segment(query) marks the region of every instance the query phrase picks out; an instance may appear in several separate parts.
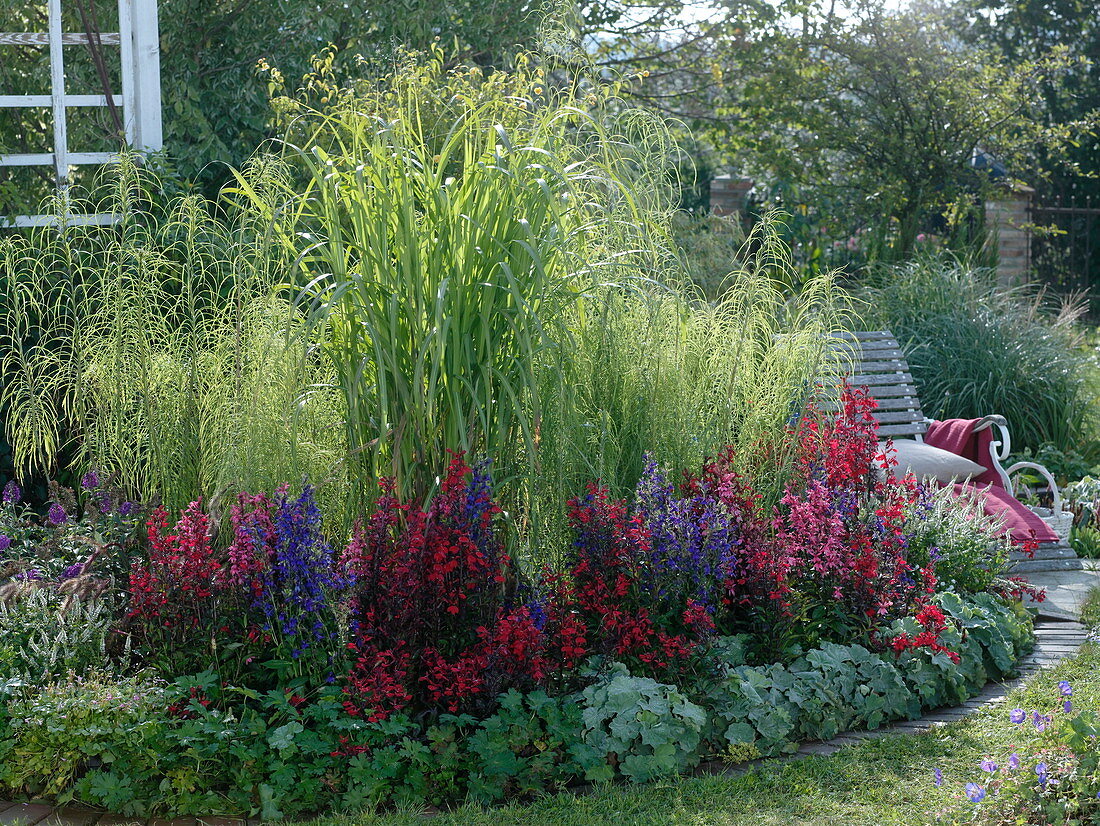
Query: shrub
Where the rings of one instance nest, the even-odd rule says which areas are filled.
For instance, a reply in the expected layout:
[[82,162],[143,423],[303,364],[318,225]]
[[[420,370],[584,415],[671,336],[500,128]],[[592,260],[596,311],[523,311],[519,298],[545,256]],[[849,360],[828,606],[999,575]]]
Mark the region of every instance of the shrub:
[[79,493],[50,482],[51,503],[45,516],[40,515],[22,501],[22,491],[14,479],[6,484],[0,497],[0,577],[15,577],[20,581],[51,582],[55,584],[70,580],[80,580],[84,591],[94,581],[97,585],[96,593],[129,577],[130,562],[141,554],[138,544],[143,511],[139,505],[125,498],[119,489],[92,470],[84,474]]
[[727,585],[729,609],[716,623],[723,633],[747,632],[757,648],[753,655],[761,662],[787,659],[824,641],[846,643],[863,637],[881,621],[913,611],[936,586],[934,560],[907,560],[903,523],[906,510],[918,491],[912,479],[880,478],[879,465],[886,460],[879,454],[875,423],[870,413],[876,403],[863,392],[844,391],[841,415],[833,419],[819,417],[812,409],[791,427],[788,438],[794,445],[794,469],[775,508],[765,508],[762,495],[736,470],[736,458],[730,449],[705,465],[700,476],[687,478],[686,491],[714,498],[733,516],[737,534],[736,561]]
[[468,736],[465,746],[473,756],[469,792],[475,799],[488,801],[527,796],[559,788],[578,777],[592,778],[603,774],[607,753],[584,741],[582,734],[582,706],[569,697],[551,697],[540,690],[523,696],[512,689],[500,698],[498,712],[478,724],[477,730]]
[[1006,604],[997,597],[986,594],[963,598],[949,592],[938,595],[934,603],[937,612],[897,620],[884,637],[896,653],[907,684],[925,708],[961,703],[990,679],[1000,679],[1012,673],[1021,655],[1031,644],[1031,618],[1018,603]]
[[893,331],[905,349],[926,414],[934,418],[975,418],[996,413],[1007,417],[1015,445],[1035,450],[1048,441],[1066,451],[1091,438],[1090,408],[1095,398],[1091,378],[1094,367],[1075,328],[1082,311],[1077,305],[1065,305],[1053,313],[1041,294],[997,288],[993,274],[953,259],[925,257],[902,266],[880,270],[876,286],[864,294],[868,307],[865,324]]
[[170,533],[167,510],[158,507],[148,522],[148,560],[135,563],[130,574],[128,622],[148,661],[157,663],[168,676],[199,671],[215,666],[234,681],[246,670],[262,681],[310,674],[319,679],[340,670],[343,638],[339,636],[336,615],[338,600],[334,594],[345,586],[324,536],[312,489],[307,485],[298,497],[291,498],[284,487],[274,502],[264,495],[241,495],[230,516],[235,540],[226,552],[216,548],[211,521],[198,502],[190,504]]
[[108,651],[109,644],[113,645],[117,612],[114,596],[79,596],[47,586],[41,587],[31,581],[22,590],[7,594],[0,602],[0,681],[14,679],[24,683],[62,677],[68,673],[86,673],[109,667],[117,658],[118,651]]
[[340,562],[354,586],[351,595],[352,651],[355,661],[347,689],[352,706],[378,720],[395,711],[441,707],[452,712],[489,702],[506,687],[536,683],[549,673],[542,636],[527,607],[508,608],[505,601],[506,579],[513,576],[496,520],[501,508],[493,501],[486,467],[471,469],[460,456],[453,456],[439,493],[427,508],[400,500],[391,481],[385,483],[374,514],[358,527]]
[[631,674],[622,664],[613,664],[578,694],[506,691],[488,716],[442,714],[416,722],[398,711],[379,721],[347,709],[346,693],[337,684],[310,688],[300,679],[266,691],[226,683],[214,671],[180,678],[169,684],[143,677],[71,677],[49,686],[0,687],[0,789],[4,793],[49,791],[139,818],[166,812],[191,815],[252,813],[269,819],[296,816],[334,805],[356,810],[395,802],[442,805],[469,797],[486,801],[550,790],[572,781],[608,779],[619,775],[638,781],[680,771],[714,751],[745,756],[791,751],[797,741],[917,713],[923,704],[977,691],[986,675],[1002,675],[997,664],[1026,628],[1017,614],[997,599],[952,602],[943,598],[952,628],[943,634],[960,653],[962,679],[940,696],[923,688],[949,675],[914,650],[873,652],[859,646],[823,645],[787,665],[745,666],[742,638],[716,638],[706,653],[708,680],[684,673],[678,686]]

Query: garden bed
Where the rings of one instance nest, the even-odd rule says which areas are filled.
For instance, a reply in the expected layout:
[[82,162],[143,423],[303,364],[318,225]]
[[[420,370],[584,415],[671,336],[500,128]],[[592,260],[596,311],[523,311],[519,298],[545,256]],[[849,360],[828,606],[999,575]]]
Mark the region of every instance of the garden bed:
[[962,702],[992,680],[1010,675],[1030,642],[1031,618],[1015,598],[1024,586],[997,578],[1008,552],[986,523],[907,480],[878,473],[879,448],[867,398],[854,392],[836,419],[808,415],[790,432],[796,460],[779,509],[762,513],[758,494],[719,457],[676,489],[651,461],[631,502],[615,500],[597,485],[569,503],[574,549],[561,568],[525,574],[504,553],[489,475],[456,457],[428,509],[401,501],[389,486],[340,552],[326,535],[311,491],[237,497],[219,542],[215,519],[194,503],[173,524],[163,507],[144,515],[92,472],[78,496],[59,489],[45,520],[21,508],[13,485],[5,491],[4,516],[9,564],[0,648],[7,670],[0,724],[0,793],[80,801],[133,817],[157,814],[299,816],[327,808],[352,811],[412,803],[443,806],[470,799],[489,804],[589,782],[619,780],[640,783],[677,775],[716,755],[733,762],[796,751],[799,742],[918,716],[926,709]]

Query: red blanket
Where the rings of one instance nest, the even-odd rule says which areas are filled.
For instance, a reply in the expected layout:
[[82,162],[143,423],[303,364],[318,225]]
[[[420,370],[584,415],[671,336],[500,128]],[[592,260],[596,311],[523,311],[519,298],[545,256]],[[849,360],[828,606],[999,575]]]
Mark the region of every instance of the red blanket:
[[964,485],[954,484],[955,492],[978,491],[982,495],[985,513],[1003,518],[1005,532],[1009,534],[1014,542],[1020,543],[1030,540],[1041,542],[1056,542],[1060,539],[1045,522],[1006,491],[1001,478],[994,468],[991,456],[992,427],[975,433],[973,428],[979,420],[952,419],[931,424],[924,438],[927,444],[960,455],[985,467],[986,471]]
[[992,427],[988,427],[977,433],[973,430],[980,419],[951,419],[931,423],[924,439],[927,444],[966,458],[986,468],[985,472],[970,480],[971,484],[989,484],[1000,488],[1004,487],[1003,481],[994,468],[991,455],[991,446],[993,439]]

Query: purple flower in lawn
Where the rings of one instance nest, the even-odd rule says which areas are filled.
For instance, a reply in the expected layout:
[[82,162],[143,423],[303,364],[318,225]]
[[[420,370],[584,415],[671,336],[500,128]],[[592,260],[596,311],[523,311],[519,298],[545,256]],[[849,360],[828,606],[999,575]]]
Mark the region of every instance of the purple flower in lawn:
[[3,490],[2,500],[4,504],[15,504],[21,501],[21,489],[15,480],[10,480],[5,486]]
[[1046,718],[1038,713],[1038,711],[1033,711],[1032,718],[1036,731],[1041,733],[1045,731],[1046,727]]
[[987,757],[980,762],[980,767],[982,771],[989,772],[996,772],[998,767],[997,764]]
[[99,477],[96,471],[94,469],[86,472],[81,479],[81,485],[86,490],[90,490],[99,487],[100,483]]
[[1063,696],[1072,696],[1073,691],[1072,687],[1068,681],[1063,680],[1058,683],[1058,687],[1060,691]]
[[971,782],[967,784],[965,789],[966,795],[972,802],[977,803],[981,802],[986,797],[986,792],[984,788],[976,783]]
[[938,787],[943,786],[943,775],[941,767],[937,767],[934,772],[934,785]]
[[1017,753],[1013,752],[1009,757],[1007,762],[1010,769],[1014,770],[1018,769],[1020,765],[1020,761],[1019,757]]
[[50,507],[48,513],[48,518],[50,523],[56,526],[64,524],[68,520],[68,515],[62,505],[55,502]]
[[1047,773],[1048,767],[1045,762],[1041,762],[1036,765],[1035,770],[1041,788],[1045,789],[1047,782]]
[[1063,705],[1063,709],[1064,713],[1068,714],[1072,712],[1072,703],[1068,698]]
[[1016,708],[1011,711],[1009,715],[1010,722],[1017,725],[1022,724],[1026,716],[1024,710],[1020,708]]

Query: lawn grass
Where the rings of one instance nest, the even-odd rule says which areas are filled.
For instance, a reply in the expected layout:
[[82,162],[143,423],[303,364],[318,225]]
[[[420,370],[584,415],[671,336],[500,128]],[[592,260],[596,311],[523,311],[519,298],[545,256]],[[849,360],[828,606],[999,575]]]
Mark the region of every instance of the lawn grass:
[[[507,824],[546,824],[552,826],[622,826],[669,824],[688,826],[762,826],[800,824],[880,826],[936,823],[947,808],[967,806],[961,791],[968,780],[979,780],[978,762],[987,754],[1002,761],[1014,747],[1026,748],[1035,731],[1027,724],[1016,728],[1007,721],[1008,710],[1017,707],[1054,710],[1059,704],[1057,681],[1069,680],[1074,686],[1074,703],[1080,708],[1100,709],[1100,645],[1086,645],[1077,656],[1062,663],[1056,670],[1043,672],[1011,694],[1006,704],[980,712],[964,720],[925,733],[889,735],[846,748],[828,756],[816,756],[798,760],[766,762],[739,776],[683,778],[641,787],[607,786],[585,794],[558,794],[526,804],[487,809],[470,805],[429,817],[422,811],[411,810],[342,818],[329,817],[313,821],[312,826],[394,826],[423,822],[439,826],[503,826]],[[1100,621],[1100,593],[1097,589],[1086,604],[1085,617]],[[943,770],[944,787],[935,788],[932,775],[937,766]]]

